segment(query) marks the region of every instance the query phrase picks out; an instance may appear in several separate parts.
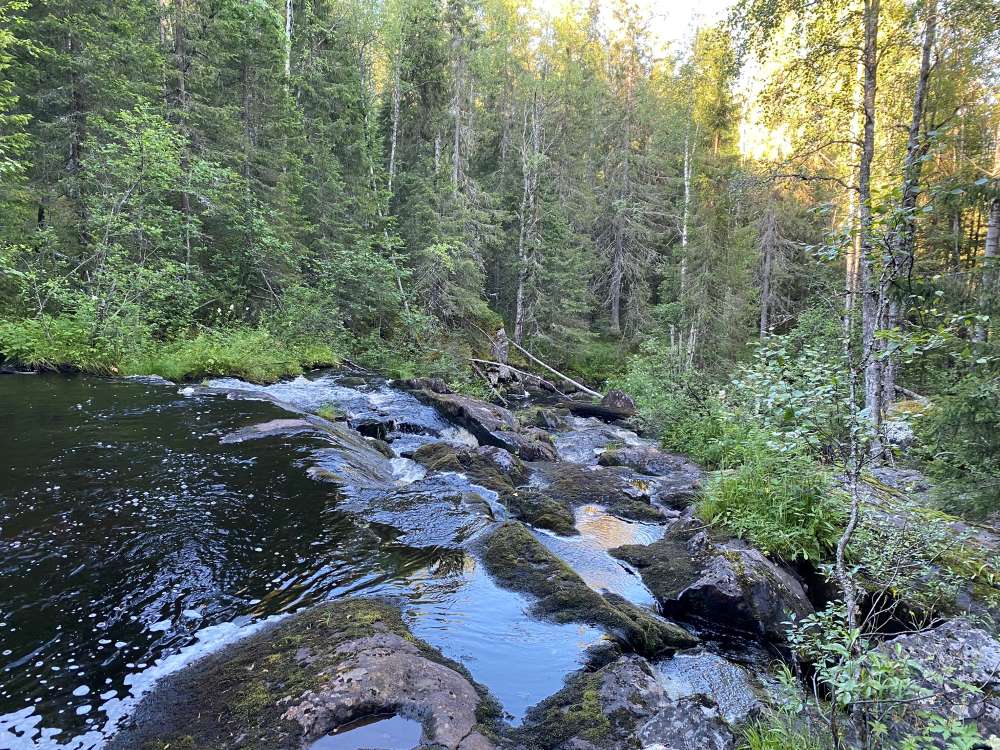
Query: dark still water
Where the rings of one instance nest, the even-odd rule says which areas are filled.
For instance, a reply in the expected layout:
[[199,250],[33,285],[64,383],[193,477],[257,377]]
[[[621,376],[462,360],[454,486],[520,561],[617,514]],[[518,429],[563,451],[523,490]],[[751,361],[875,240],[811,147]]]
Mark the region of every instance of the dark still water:
[[[236,430],[296,415],[271,401],[230,399],[217,395],[180,396],[177,386],[163,382],[35,375],[0,377],[0,682],[0,748],[99,748],[110,730],[157,677],[277,616],[317,601],[355,593],[399,596],[416,633],[467,665],[475,677],[492,688],[513,716],[557,689],[566,673],[580,665],[582,649],[599,638],[591,628],[540,623],[525,615],[526,600],[496,587],[458,543],[492,522],[486,502],[469,508],[450,497],[467,497],[469,486],[457,475],[425,478],[407,458],[385,459],[385,486],[348,497],[333,484],[310,478],[310,467],[344,464],[347,449],[317,434],[278,435],[241,442],[221,441]],[[385,385],[340,387],[333,376],[322,374],[295,382],[318,401],[385,404]],[[450,503],[448,516],[434,504]]]

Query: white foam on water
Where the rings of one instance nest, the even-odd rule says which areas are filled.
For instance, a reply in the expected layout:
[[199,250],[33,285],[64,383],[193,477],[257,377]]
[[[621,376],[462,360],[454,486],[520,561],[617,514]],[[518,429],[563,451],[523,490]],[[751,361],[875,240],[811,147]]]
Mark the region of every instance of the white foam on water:
[[143,697],[153,690],[158,681],[178,671],[192,663],[287,617],[283,614],[250,623],[244,618],[207,627],[198,632],[196,641],[173,654],[162,658],[144,671],[127,676],[124,681],[129,690],[128,696],[119,699],[116,694],[97,707],[108,719],[101,730],[92,730],[61,743],[53,738],[59,734],[59,729],[41,726],[42,717],[31,707],[0,716],[0,750],[102,750],[123,719],[129,716]]
[[426,475],[426,470],[423,466],[408,458],[394,458],[390,460],[392,471],[397,486],[404,486],[423,479]]

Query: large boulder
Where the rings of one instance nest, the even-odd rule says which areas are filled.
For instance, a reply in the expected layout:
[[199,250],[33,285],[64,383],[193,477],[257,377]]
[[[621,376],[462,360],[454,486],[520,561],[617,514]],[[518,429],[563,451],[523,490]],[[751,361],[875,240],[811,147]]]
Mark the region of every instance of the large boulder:
[[787,621],[811,614],[814,610],[801,583],[792,573],[770,560],[757,550],[738,540],[714,543],[703,533],[690,535],[681,525],[666,534],[662,539],[649,545],[629,545],[612,550],[612,554],[637,568],[646,584],[669,616],[697,621],[713,629],[746,631],[782,644],[786,639]]
[[426,389],[414,390],[414,395],[424,403],[434,406],[444,417],[472,433],[481,444],[491,445],[505,449],[524,460],[555,460],[557,455],[555,447],[542,431],[522,431],[514,415],[508,409],[460,394],[440,393]]
[[620,390],[613,389],[608,391],[601,401],[601,405],[607,408],[616,410],[622,413],[630,416],[635,414],[636,410],[636,405],[635,401],[632,397]]
[[641,657],[625,655],[592,673],[584,672],[571,676],[562,690],[529,711],[522,727],[513,733],[517,743],[543,750],[631,750],[637,747],[671,750],[733,750],[737,744],[734,732],[725,722],[711,700],[700,696],[674,698],[667,694],[650,664]]
[[440,394],[448,394],[453,393],[442,378],[430,377],[418,377],[400,381],[396,384],[410,391],[425,390]]
[[935,628],[897,637],[882,644],[879,648],[895,659],[910,661],[913,666],[913,678],[926,699],[911,702],[901,717],[895,721],[893,732],[899,736],[923,732],[926,720],[920,713],[943,715],[976,725],[982,737],[1000,744],[1000,642],[985,630],[963,619],[953,619]]
[[598,457],[598,464],[602,466],[626,466],[644,475],[657,476],[680,473],[700,477],[703,473],[699,467],[683,456],[666,452],[652,445],[640,444],[606,448]]
[[176,747],[188,750],[230,750],[267,747],[271,750],[298,750],[352,721],[380,714],[392,714],[422,722],[421,745],[432,745],[453,750],[489,750],[494,746],[488,737],[499,727],[499,710],[495,701],[462,668],[410,634],[395,607],[375,600],[349,599],[311,610],[256,634],[165,679],[140,704],[132,720],[111,739],[109,750]]
[[683,628],[649,611],[636,606],[613,594],[601,594],[589,587],[582,578],[551,552],[521,523],[509,522],[498,527],[483,543],[483,559],[487,569],[500,585],[530,594],[537,599],[532,609],[534,614],[558,622],[578,622],[600,627],[634,651],[647,655],[656,655],[669,650],[694,645],[698,640]]
[[879,468],[859,487],[865,507],[856,537],[865,548],[878,551],[878,555],[870,555],[859,577],[861,585],[875,596],[892,595],[893,614],[919,628],[932,620],[958,615],[967,615],[1000,624],[1000,535],[983,525],[974,525],[928,506],[932,487],[926,477],[914,470]]
[[653,503],[663,508],[682,509],[688,507],[700,492],[704,476],[703,470],[695,464],[682,456],[664,451],[654,446],[640,443],[607,448],[597,456],[598,465],[606,467],[621,467],[638,473],[649,485],[648,495]]

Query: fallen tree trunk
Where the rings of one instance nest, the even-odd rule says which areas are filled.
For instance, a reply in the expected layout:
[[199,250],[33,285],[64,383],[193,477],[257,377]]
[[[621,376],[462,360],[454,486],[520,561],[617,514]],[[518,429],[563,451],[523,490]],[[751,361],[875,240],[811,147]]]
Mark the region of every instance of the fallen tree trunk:
[[561,391],[551,382],[539,376],[504,363],[494,361],[475,358],[470,358],[470,362],[475,366],[480,365],[505,369],[518,375],[520,381],[549,391],[558,395],[564,399],[569,400],[569,396]]
[[479,368],[477,364],[480,360],[472,359],[472,370],[483,379],[486,384],[496,397],[504,406],[509,405],[507,401],[491,381],[489,377]]
[[571,384],[581,391],[600,399],[604,396],[600,393],[595,391],[553,368],[541,360],[536,357],[523,347],[516,342],[511,340],[510,343],[519,351],[532,361],[554,374],[564,381]]

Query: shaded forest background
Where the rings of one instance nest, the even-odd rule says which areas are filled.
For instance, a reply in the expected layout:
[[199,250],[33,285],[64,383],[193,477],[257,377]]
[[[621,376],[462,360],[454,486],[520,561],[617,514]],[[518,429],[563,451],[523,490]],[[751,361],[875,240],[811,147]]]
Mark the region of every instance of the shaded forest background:
[[[554,15],[521,0],[0,0],[0,352],[5,366],[189,378],[223,373],[266,382],[318,365],[356,362],[391,376],[442,375],[455,390],[503,398],[471,360],[489,356],[496,331],[596,389],[621,388],[636,399],[640,426],[709,471],[692,511],[715,533],[741,538],[772,558],[808,571],[832,593],[824,610],[790,626],[791,646],[813,676],[811,700],[830,726],[802,728],[803,702],[763,717],[745,738],[753,750],[846,747],[837,720],[849,722],[867,747],[888,747],[886,715],[911,712],[927,695],[902,662],[878,650],[885,636],[934,624],[971,600],[1000,611],[1000,557],[977,535],[981,525],[997,528],[1000,504],[1000,6],[992,0],[739,0],[726,22],[697,29],[686,44],[665,49],[655,41],[650,17],[632,0],[568,3]],[[974,723],[920,709],[915,731],[901,747],[979,747]]]
[[[727,376],[766,339],[798,330],[801,338],[838,350],[844,330],[878,346],[886,377],[879,413],[898,393],[946,390],[971,372],[992,372],[1000,125],[997,97],[998,7],[985,0],[740,3],[727,23],[698,29],[685,47],[664,49],[653,42],[649,18],[630,0],[570,4],[553,16],[525,0],[127,0],[121,3],[5,0],[0,5],[0,351],[23,364],[114,372],[158,372],[179,377],[230,371],[264,380],[349,356],[390,373],[431,372],[468,380],[467,358],[501,325],[519,343],[596,384],[625,377],[630,354],[651,357],[675,371]],[[869,308],[880,272],[889,310],[877,318]]]

